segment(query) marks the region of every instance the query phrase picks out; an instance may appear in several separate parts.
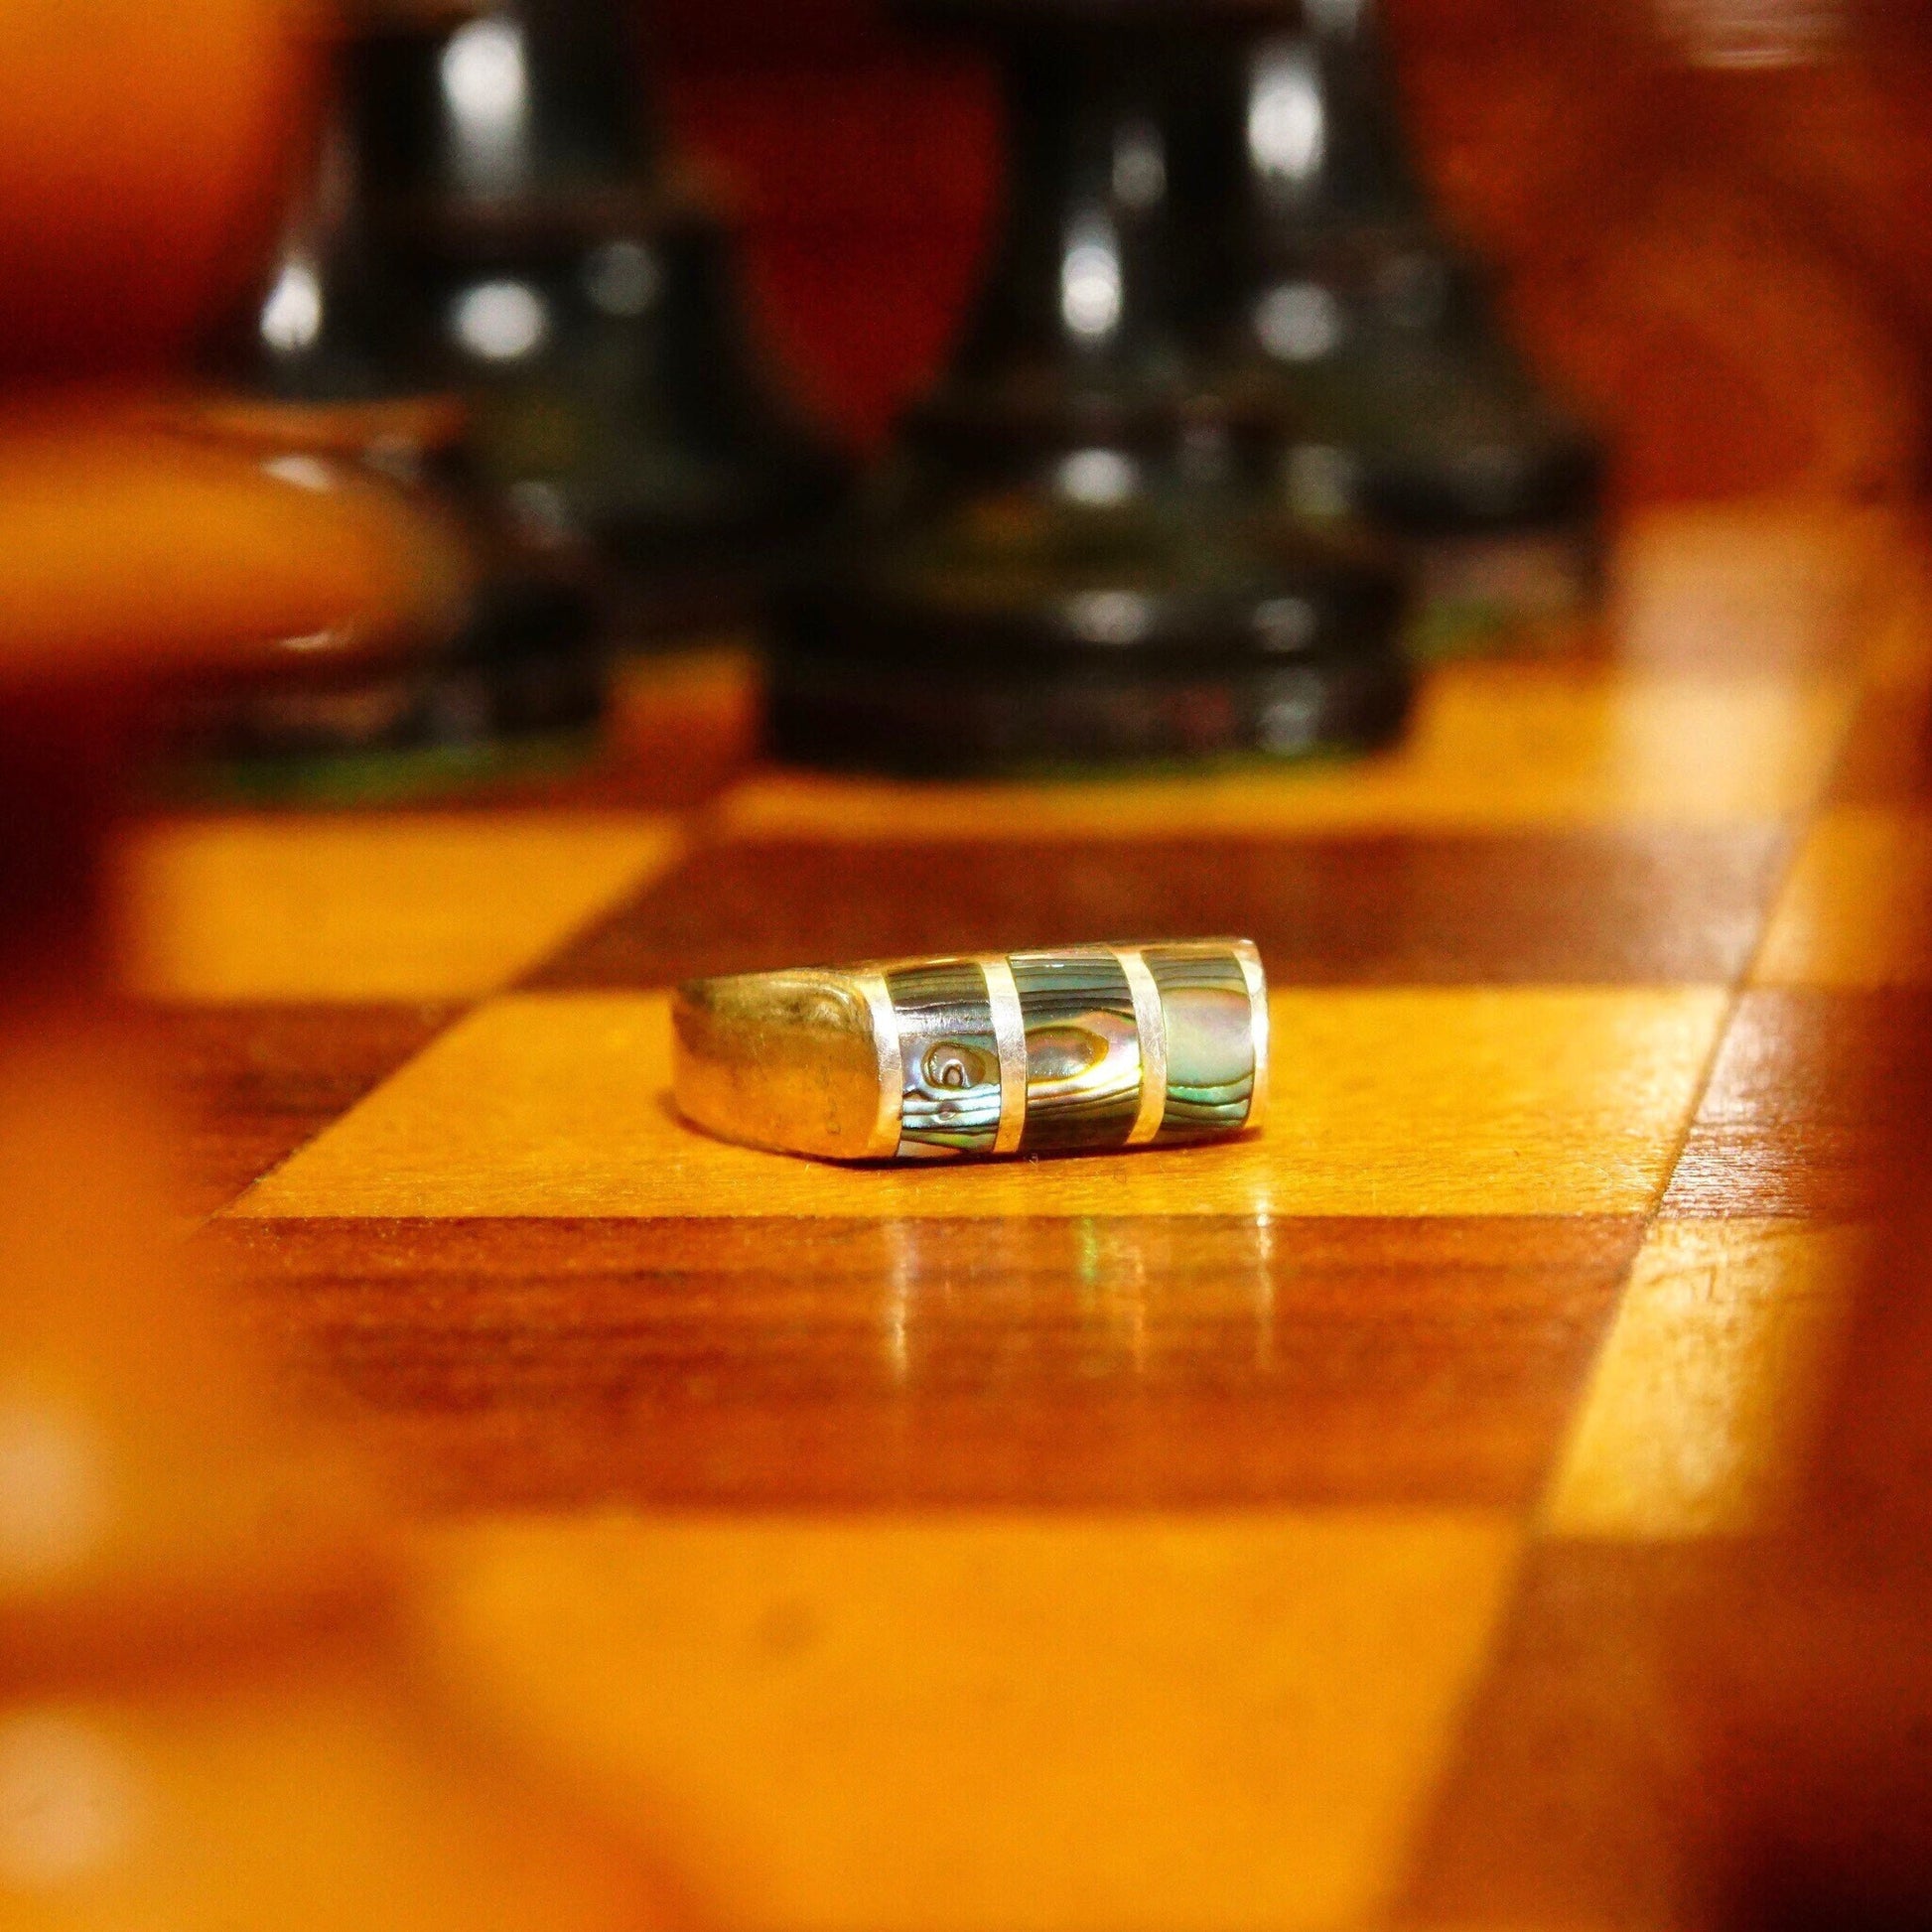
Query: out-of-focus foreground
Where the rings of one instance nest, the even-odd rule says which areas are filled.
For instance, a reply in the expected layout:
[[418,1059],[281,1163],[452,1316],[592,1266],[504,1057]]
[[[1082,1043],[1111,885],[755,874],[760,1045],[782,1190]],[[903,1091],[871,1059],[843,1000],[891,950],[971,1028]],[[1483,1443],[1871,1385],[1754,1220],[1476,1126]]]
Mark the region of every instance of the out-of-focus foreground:
[[[792,6],[371,0],[340,15],[289,0],[34,0],[0,12],[0,1922],[31,1927],[1169,1927],[1917,1925],[1932,1917],[1925,1129],[1932,1074],[1932,626],[1920,502],[1932,314],[1932,41],[1903,7],[1331,0],[817,0]],[[666,986],[697,973],[1202,931],[1252,934],[1274,986],[1273,1123],[1224,1147],[895,1171],[815,1165],[710,1141],[667,1107]]]

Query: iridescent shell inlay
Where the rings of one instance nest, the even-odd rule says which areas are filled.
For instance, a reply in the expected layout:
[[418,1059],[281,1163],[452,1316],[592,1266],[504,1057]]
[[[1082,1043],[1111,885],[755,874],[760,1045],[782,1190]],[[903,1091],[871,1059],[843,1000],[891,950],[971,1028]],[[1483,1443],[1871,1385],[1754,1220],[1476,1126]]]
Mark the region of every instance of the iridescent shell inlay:
[[1154,1145],[1170,1145],[1233,1133],[1245,1124],[1253,1098],[1255,1066],[1254,1019],[1249,991],[1238,959],[1226,949],[1180,945],[1145,947],[1143,954],[1161,995],[1168,1039],[1168,1084],[1162,1124]]
[[1099,949],[1014,955],[1010,958],[1025,1025],[1028,1057],[1027,1114],[1020,1150],[1023,1154],[1104,1149],[1124,1146],[1137,1118],[1142,1066],[1132,996],[1125,970],[1111,950]]
[[890,971],[885,983],[898,1024],[903,1079],[897,1157],[923,1159],[993,1152],[1001,1106],[1000,1063],[984,970],[973,960],[947,960]]

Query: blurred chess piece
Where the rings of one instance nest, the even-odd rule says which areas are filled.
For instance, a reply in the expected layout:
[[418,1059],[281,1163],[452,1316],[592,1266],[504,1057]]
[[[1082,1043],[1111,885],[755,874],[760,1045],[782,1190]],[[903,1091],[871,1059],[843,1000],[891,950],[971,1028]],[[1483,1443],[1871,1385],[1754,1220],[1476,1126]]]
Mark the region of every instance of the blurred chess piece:
[[994,48],[1005,77],[1010,168],[1004,228],[956,353],[936,388],[908,412],[848,532],[788,592],[773,675],[773,733],[780,753],[806,760],[948,771],[1246,754],[1287,757],[1378,746],[1401,728],[1409,685],[1394,641],[1403,592],[1384,561],[1344,535],[1305,527],[1242,485],[1221,415],[1196,406],[1200,384],[1188,338],[1184,239],[1171,190],[1173,137],[1198,36],[1226,32],[1238,6],[962,0],[911,7],[914,16],[971,30]]
[[412,516],[389,497],[305,490],[239,456],[107,418],[17,406],[0,426],[0,1922],[25,1932],[246,1926],[631,1932],[683,1921],[669,1891],[619,1838],[477,1743],[419,1682],[395,1552],[365,1477],[288,1423],[192,1271],[165,1199],[166,1114],[144,1076],[138,1036],[105,996],[104,838],[158,693],[189,678],[231,680],[273,671],[278,637],[329,630],[380,651],[389,616],[413,594],[418,547]]
[[425,551],[441,557],[450,588],[442,611],[373,678],[320,637],[284,654],[282,675],[204,700],[181,717],[174,744],[176,778],[207,794],[354,801],[432,794],[551,769],[587,756],[594,745],[607,674],[591,558],[563,542],[541,540],[505,514],[477,480],[468,406],[457,392],[427,387],[401,364],[385,291],[372,273],[350,144],[332,126],[266,276],[249,298],[215,326],[204,350],[208,383],[168,412],[181,429],[252,450],[274,473],[311,488],[387,491],[406,497],[420,517]]
[[1398,543],[1419,584],[1411,638],[1430,653],[1530,635],[1554,642],[1596,603],[1600,578],[1602,451],[1574,418],[1551,399],[1499,326],[1484,269],[1441,229],[1411,161],[1374,0],[1306,0],[1299,33],[1287,21],[1250,39],[1228,65],[1217,107],[1196,132],[1194,198],[1210,230],[1223,209],[1217,252],[1226,269],[1210,330],[1220,348],[1220,379],[1265,479],[1300,515],[1366,517]]
[[770,559],[822,521],[837,503],[846,465],[779,397],[751,346],[724,228],[677,177],[649,112],[633,44],[634,17],[619,0],[508,0],[497,6],[379,0],[366,11],[351,62],[351,121],[381,276],[422,369],[473,398],[481,476],[535,541],[590,544],[614,569],[623,636],[644,642],[744,624],[755,615]]

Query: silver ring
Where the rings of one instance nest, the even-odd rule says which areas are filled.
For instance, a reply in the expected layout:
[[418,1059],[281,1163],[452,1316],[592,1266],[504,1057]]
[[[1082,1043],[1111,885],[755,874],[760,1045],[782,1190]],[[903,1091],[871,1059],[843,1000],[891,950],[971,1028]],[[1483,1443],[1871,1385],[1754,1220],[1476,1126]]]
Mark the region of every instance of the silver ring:
[[1168,1147],[1225,1138],[1260,1124],[1266,1103],[1268,1032],[1265,972],[1251,941],[1221,938],[895,961],[705,979],[681,987],[674,1002],[674,1099],[686,1119],[728,1141],[838,1160],[928,1160]]

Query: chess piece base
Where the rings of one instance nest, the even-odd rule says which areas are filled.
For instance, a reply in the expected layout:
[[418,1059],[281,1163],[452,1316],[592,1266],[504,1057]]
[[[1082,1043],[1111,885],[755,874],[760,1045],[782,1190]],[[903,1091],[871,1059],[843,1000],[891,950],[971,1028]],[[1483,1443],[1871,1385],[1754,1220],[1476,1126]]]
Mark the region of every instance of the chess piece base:
[[1405,666],[1393,652],[1275,664],[1205,660],[1134,667],[1075,662],[972,668],[791,649],[779,651],[772,668],[768,718],[771,747],[780,758],[840,769],[873,769],[917,776],[1024,775],[1121,765],[1198,764],[1220,758],[1297,759],[1374,750],[1398,737],[1409,711],[1410,685]]
[[554,612],[545,596],[520,611],[477,618],[448,648],[361,678],[283,682],[185,704],[172,737],[167,789],[197,797],[301,802],[374,802],[457,793],[579,766],[598,747],[608,673],[607,657],[572,601]]

